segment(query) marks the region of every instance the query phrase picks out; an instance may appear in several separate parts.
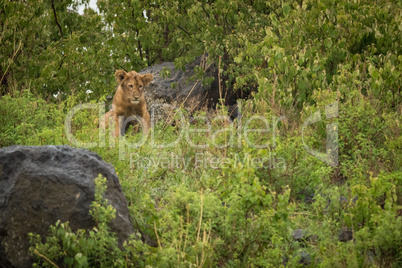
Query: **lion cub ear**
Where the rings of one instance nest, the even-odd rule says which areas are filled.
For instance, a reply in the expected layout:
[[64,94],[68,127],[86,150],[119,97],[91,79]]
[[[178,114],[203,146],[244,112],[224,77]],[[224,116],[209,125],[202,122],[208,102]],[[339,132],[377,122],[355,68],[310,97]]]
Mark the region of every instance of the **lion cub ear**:
[[117,70],[115,73],[115,78],[118,83],[121,84],[127,74],[125,71],[121,70]]
[[144,84],[144,86],[147,86],[153,79],[153,75],[150,73],[142,75],[141,74],[141,79]]

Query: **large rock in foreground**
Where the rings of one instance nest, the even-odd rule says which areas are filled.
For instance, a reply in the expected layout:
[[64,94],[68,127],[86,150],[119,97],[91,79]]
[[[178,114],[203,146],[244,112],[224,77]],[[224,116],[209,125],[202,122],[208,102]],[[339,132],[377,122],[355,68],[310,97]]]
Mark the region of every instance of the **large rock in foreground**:
[[36,233],[46,237],[50,225],[54,225],[57,220],[64,222],[69,221],[71,229],[91,229],[95,224],[89,214],[90,206],[94,199],[94,179],[100,174],[107,178],[107,189],[104,196],[116,210],[116,218],[111,224],[112,231],[116,233],[121,243],[134,231],[127,206],[127,202],[121,188],[118,178],[112,165],[103,161],[100,156],[88,150],[75,148],[68,146],[13,146],[0,149],[0,267],[30,267],[33,259],[28,255],[29,243],[28,232]]

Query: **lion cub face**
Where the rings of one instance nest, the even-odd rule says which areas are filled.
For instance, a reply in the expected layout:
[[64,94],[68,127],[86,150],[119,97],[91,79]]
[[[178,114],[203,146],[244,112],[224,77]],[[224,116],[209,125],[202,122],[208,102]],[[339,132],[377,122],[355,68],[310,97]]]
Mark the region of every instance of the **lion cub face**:
[[124,101],[128,102],[132,104],[138,104],[144,100],[144,90],[143,92],[144,87],[148,85],[153,79],[153,75],[149,74],[141,75],[134,71],[128,72],[128,73],[122,70],[118,70],[115,74],[116,81],[118,82],[124,93]]

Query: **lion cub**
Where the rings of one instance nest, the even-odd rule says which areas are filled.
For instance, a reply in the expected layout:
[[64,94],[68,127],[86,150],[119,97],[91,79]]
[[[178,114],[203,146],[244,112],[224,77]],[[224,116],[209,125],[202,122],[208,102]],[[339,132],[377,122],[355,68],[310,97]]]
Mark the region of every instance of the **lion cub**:
[[148,134],[148,131],[151,125],[150,119],[150,115],[147,109],[147,106],[144,95],[144,87],[148,85],[153,79],[153,74],[147,74],[141,75],[134,71],[128,72],[128,73],[122,70],[117,70],[115,76],[118,86],[112,102],[112,109],[106,113],[101,123],[101,128],[108,128],[109,118],[113,117],[115,128],[112,136],[117,137],[121,135],[122,127],[127,124],[126,120],[130,121],[135,120],[134,117],[141,122],[145,133]]

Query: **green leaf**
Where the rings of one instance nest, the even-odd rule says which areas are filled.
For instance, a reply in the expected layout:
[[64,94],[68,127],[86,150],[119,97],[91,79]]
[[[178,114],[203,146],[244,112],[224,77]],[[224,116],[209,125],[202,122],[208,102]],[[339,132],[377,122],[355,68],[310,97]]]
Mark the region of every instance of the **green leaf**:
[[289,7],[286,3],[283,7],[283,13],[285,16],[286,17],[287,17],[291,9],[290,6]]
[[240,56],[238,56],[234,58],[235,62],[240,64],[242,61],[242,57]]
[[379,74],[377,70],[373,70],[371,73],[372,77],[376,79],[380,78],[379,77]]

